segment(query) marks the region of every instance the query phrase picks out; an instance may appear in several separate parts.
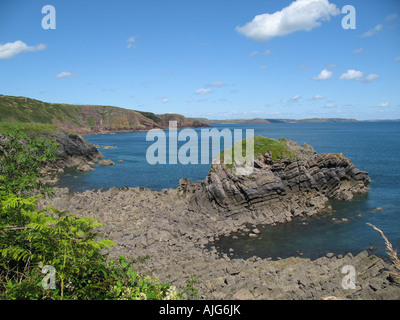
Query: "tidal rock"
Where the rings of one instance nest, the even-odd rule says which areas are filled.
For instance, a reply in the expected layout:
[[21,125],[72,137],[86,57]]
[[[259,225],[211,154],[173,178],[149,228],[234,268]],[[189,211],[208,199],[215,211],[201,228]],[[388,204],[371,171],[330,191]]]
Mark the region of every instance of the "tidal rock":
[[87,172],[94,170],[94,168],[91,168],[89,165],[85,164],[80,164],[77,168],[78,171]]
[[99,163],[100,166],[107,166],[116,165],[113,161],[108,159],[109,160],[100,160]]

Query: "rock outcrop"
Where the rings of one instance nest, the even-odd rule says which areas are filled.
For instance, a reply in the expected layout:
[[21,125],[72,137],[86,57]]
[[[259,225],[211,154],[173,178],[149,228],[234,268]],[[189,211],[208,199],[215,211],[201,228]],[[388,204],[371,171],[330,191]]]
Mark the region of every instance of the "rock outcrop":
[[106,159],[108,160],[100,160],[99,163],[100,166],[107,166],[116,165],[112,160]]
[[50,138],[58,143],[59,152],[57,155],[57,159],[55,162],[47,163],[43,170],[46,175],[51,175],[59,173],[66,168],[75,167],[80,171],[87,172],[94,169],[90,167],[96,164],[103,156],[92,143],[86,140],[81,136],[61,129],[57,129],[52,133]]
[[[211,169],[206,179],[196,183],[196,190],[191,198],[192,209],[204,212],[216,211],[222,216],[249,222],[248,217],[253,216],[253,223],[264,223],[269,224],[289,221],[295,216],[305,215],[310,216],[321,211],[330,199],[351,200],[354,193],[367,193],[367,186],[371,181],[367,173],[359,170],[345,157],[341,154],[317,154],[311,146],[307,145],[300,146],[292,141],[284,140],[288,149],[293,151],[296,156],[292,160],[287,158],[272,160],[271,153],[265,153],[260,155],[255,159],[253,172],[247,176],[234,175],[235,167],[231,167],[224,164],[213,164]],[[188,189],[187,182],[183,189]]]

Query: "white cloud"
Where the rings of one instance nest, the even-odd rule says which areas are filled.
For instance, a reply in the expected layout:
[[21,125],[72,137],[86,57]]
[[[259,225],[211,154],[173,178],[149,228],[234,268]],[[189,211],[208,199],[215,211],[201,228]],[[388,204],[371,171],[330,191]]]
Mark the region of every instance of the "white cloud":
[[351,52],[354,53],[361,53],[363,50],[363,48],[357,48],[359,49],[355,49]]
[[326,103],[325,106],[325,108],[336,108],[337,106],[333,103]]
[[289,99],[281,99],[281,102],[284,103],[290,103],[297,102],[301,97],[300,95],[296,95],[291,98]]
[[393,13],[393,14],[388,15],[385,20],[388,22],[394,20],[398,18],[398,14],[397,13]]
[[77,76],[79,74],[73,74],[69,72],[63,71],[65,72],[62,72],[56,75],[55,77],[59,79],[62,78],[66,78],[71,79]]
[[368,75],[367,75],[364,81],[365,82],[371,82],[377,79],[379,79],[379,75],[377,74],[370,74]]
[[260,71],[264,70],[268,68],[266,65],[262,65],[259,69],[259,71]]
[[207,87],[223,87],[227,86],[227,84],[221,81],[216,81],[209,84],[204,85]]
[[265,55],[263,56],[268,55],[273,53],[273,51],[268,49],[262,52],[261,53],[257,51],[253,51],[249,56],[249,58],[251,58],[256,55],[260,54],[261,55]]
[[378,24],[378,25],[366,32],[361,36],[362,38],[367,37],[373,36],[377,34],[379,32],[383,30],[383,26],[382,24]]
[[268,41],[277,36],[284,36],[297,31],[309,31],[321,25],[321,21],[329,21],[331,17],[340,14],[340,11],[335,4],[330,4],[328,0],[297,0],[281,10],[271,14],[267,13],[255,16],[253,20],[241,27],[237,25],[236,31],[256,41]]
[[388,107],[389,105],[389,103],[387,102],[382,102],[384,103],[380,103],[379,106],[380,107]]
[[163,96],[159,96],[158,95],[157,100],[161,100],[161,103],[168,103],[172,102],[171,100]]
[[326,80],[331,78],[333,73],[333,72],[330,71],[326,69],[325,69],[321,71],[318,75],[313,77],[313,79],[318,81],[321,80]]
[[136,44],[135,43],[137,38],[136,36],[132,36],[126,40],[127,46],[128,49],[135,48],[136,48]]
[[211,89],[206,89],[202,88],[197,90],[196,89],[195,94],[200,95],[205,95],[213,92],[213,90]]
[[314,96],[313,96],[308,99],[310,101],[322,100],[326,98],[327,97],[318,94]]
[[301,96],[300,95],[296,95],[290,99],[291,102],[295,102],[301,98]]
[[41,44],[34,46],[30,46],[26,45],[23,41],[18,40],[17,41],[3,44],[0,43],[0,59],[7,59],[12,57],[20,53],[25,52],[32,52],[36,51],[43,50],[46,48],[46,44]]
[[249,56],[249,58],[251,58],[256,55],[260,53],[257,51],[253,51]]
[[361,80],[362,76],[363,78],[364,73],[360,71],[357,71],[352,69],[350,70],[349,70],[345,73],[342,74],[339,79],[344,80]]

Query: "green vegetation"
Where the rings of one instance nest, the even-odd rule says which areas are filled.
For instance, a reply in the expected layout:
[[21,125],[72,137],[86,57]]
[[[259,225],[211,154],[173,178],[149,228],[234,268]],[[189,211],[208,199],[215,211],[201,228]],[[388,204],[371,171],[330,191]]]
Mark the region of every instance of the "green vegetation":
[[19,123],[38,123],[43,124],[56,125],[64,129],[70,129],[84,134],[94,132],[102,131],[129,130],[141,130],[151,128],[168,127],[168,121],[169,119],[187,123],[194,123],[180,115],[167,114],[165,115],[155,115],[154,113],[125,109],[112,106],[90,105],[75,105],[56,103],[48,103],[33,99],[22,97],[0,95],[0,122]]
[[[266,153],[270,154],[273,161],[287,158],[293,160],[297,157],[297,153],[287,147],[287,143],[288,139],[282,138],[277,140],[261,136],[254,136],[254,159]],[[235,148],[240,144],[242,145],[242,156],[245,157],[246,155],[246,147],[248,138],[237,142],[229,149],[225,150],[220,153],[220,157],[221,163],[224,163],[224,156],[225,152],[232,154],[232,158],[234,163],[234,152]],[[232,164],[225,164],[226,168],[232,169]]]
[[87,125],[91,127],[94,126],[95,126],[95,121],[93,117],[94,116],[90,117],[87,121]]
[[[178,294],[175,287],[161,283],[157,279],[144,276],[134,271],[132,265],[135,261],[122,257],[116,261],[109,259],[102,254],[102,250],[114,244],[110,239],[99,239],[96,229],[101,224],[92,218],[81,218],[67,212],[60,211],[52,206],[39,210],[37,206],[37,200],[49,191],[49,187],[39,184],[40,164],[55,158],[56,144],[41,137],[27,135],[28,126],[13,131],[7,126],[2,126],[2,131],[7,128],[7,138],[0,141],[0,299],[50,299],[55,300],[66,299],[179,299],[183,296]],[[50,267],[56,272],[46,275],[42,273]],[[31,195],[33,190],[37,195]]]
[[291,160],[295,160],[297,153],[287,147],[287,143],[288,139],[282,138],[277,140],[260,136],[255,136],[254,145],[254,154],[256,159],[260,154],[270,153],[273,161],[278,161],[276,160],[287,158]]
[[36,190],[43,193],[49,190],[48,186],[42,183],[39,177],[40,168],[48,161],[55,161],[58,148],[58,144],[39,135],[40,130],[44,130],[44,132],[52,132],[53,128],[49,126],[40,125],[20,124],[13,126],[0,124],[0,131],[7,137],[0,145],[0,174],[2,187],[9,192],[16,195],[30,193]]
[[153,113],[152,112],[148,112],[138,111],[140,114],[152,120],[157,123],[161,123],[162,121],[162,119]]
[[7,135],[12,134],[17,131],[27,133],[25,134],[32,135],[43,135],[43,133],[52,133],[59,128],[55,125],[44,124],[38,123],[20,123],[0,122],[0,133]]

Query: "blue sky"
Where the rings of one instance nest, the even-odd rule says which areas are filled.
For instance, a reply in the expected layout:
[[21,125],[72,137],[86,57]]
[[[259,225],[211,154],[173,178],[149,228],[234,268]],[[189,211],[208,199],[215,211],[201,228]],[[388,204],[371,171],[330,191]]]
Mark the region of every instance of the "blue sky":
[[[228,0],[112,0],[63,1],[59,0],[0,0],[0,94],[24,96],[48,102],[109,105],[158,113],[172,112],[194,117],[205,117],[211,119],[257,118],[291,118],[334,117],[364,119],[400,119],[400,1],[394,0],[331,0]],[[42,8],[50,4],[56,9],[56,29],[42,29]],[[342,19],[347,15],[340,12],[345,5],[352,5],[356,10],[356,29],[342,29]]]

